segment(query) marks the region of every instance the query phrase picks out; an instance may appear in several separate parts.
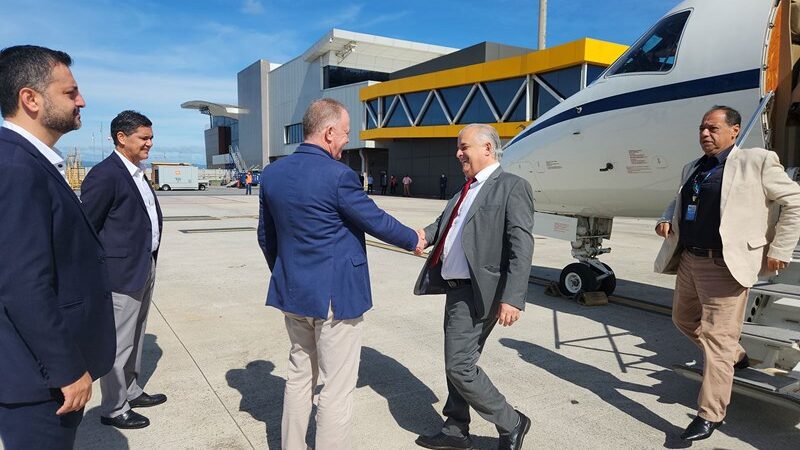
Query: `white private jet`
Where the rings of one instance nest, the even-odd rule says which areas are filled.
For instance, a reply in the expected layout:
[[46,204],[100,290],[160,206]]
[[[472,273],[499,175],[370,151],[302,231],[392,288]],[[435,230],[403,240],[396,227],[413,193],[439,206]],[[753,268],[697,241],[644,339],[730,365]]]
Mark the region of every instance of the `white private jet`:
[[[786,168],[800,164],[800,123],[790,106],[800,100],[800,89],[793,93],[800,67],[800,0],[685,0],[667,13],[594,82],[548,111],[504,146],[503,169],[526,178],[534,188],[536,213],[534,234],[572,241],[572,254],[578,261],[562,269],[559,286],[567,294],[601,290],[610,295],[617,284],[612,270],[596,258],[611,250],[602,246],[602,240],[610,237],[614,216],[658,217],[675,194],[683,165],[699,155],[697,129],[701,116],[713,105],[726,105],[739,110],[746,121],[738,144],[743,147],[763,147],[776,150]],[[800,260],[781,276],[751,290],[747,322],[742,339],[749,355],[767,367],[777,368],[790,376],[784,384],[775,384],[773,379],[750,383],[748,388],[770,393],[769,398],[800,406]],[[697,372],[687,368],[683,372],[688,375]]]

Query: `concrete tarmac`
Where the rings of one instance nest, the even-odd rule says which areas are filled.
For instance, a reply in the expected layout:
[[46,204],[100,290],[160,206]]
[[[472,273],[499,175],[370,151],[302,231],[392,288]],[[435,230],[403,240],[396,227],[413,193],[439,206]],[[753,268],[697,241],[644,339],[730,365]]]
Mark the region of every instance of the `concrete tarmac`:
[[[151,426],[138,430],[119,430],[99,424],[99,388],[97,384],[78,435],[77,449],[280,449],[281,409],[289,346],[281,312],[263,305],[270,274],[256,241],[258,198],[212,189],[200,195],[158,195],[166,218],[155,290],[147,330],[142,381],[148,393],[166,393],[170,400],[161,406],[137,410],[151,419]],[[512,405],[533,419],[533,427],[525,441],[525,449],[640,449],[689,447],[677,438],[693,416],[699,385],[672,372],[669,365],[699,358],[699,351],[676,331],[668,317],[616,305],[585,307],[570,300],[545,296],[541,286],[529,285],[529,303],[519,322],[510,328],[496,327],[489,338],[480,364]],[[446,396],[442,327],[444,296],[414,297],[411,289],[424,260],[414,256],[371,246],[367,248],[375,307],[366,315],[359,384],[355,393],[354,440],[355,449],[414,449],[417,435],[435,433],[442,422],[440,413]],[[620,294],[669,305],[674,277],[652,274],[652,262],[661,240],[653,233],[654,219],[615,219],[611,254],[601,258],[617,272]],[[735,394],[726,422],[710,439],[691,446],[700,449],[796,449],[800,444],[800,413],[761,403]],[[417,228],[432,222],[444,207],[444,201],[374,196],[376,202],[407,225]],[[572,261],[567,242],[536,237],[533,274],[556,279],[562,267]],[[497,448],[495,428],[474,413],[471,428],[477,449]]]

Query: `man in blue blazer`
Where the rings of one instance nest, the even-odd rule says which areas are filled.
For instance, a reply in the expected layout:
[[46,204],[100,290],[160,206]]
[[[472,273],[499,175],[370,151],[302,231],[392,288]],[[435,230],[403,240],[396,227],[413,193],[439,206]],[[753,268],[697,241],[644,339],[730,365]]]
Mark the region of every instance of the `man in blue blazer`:
[[154,286],[156,262],[161,237],[162,215],[158,201],[144,174],[143,161],[147,159],[153,143],[152,122],[143,114],[128,110],[120,113],[111,122],[110,131],[116,150],[91,170],[82,184],[81,197],[84,207],[106,250],[116,325],[117,354],[112,370],[100,380],[102,396],[101,423],[124,429],[142,428],[149,425],[149,419],[130,408],[157,406],[167,400],[164,394],[147,395],[138,383],[147,318]]
[[415,231],[405,226],[376,206],[363,190],[356,173],[347,166],[337,161],[349,140],[350,124],[349,115],[342,104],[332,99],[319,99],[310,105],[303,118],[304,141],[293,154],[266,166],[261,178],[258,239],[272,273],[266,303],[283,311],[291,346],[282,418],[282,449],[306,449],[305,439],[317,375],[326,381],[319,397],[315,449],[350,449],[353,394],[357,380],[361,343],[362,316],[372,305],[364,232],[368,233],[384,241],[408,250],[425,248]]
[[0,226],[0,246],[3,262],[0,272],[0,440],[6,450],[25,449],[72,449],[84,407],[91,397],[92,381],[107,373],[114,359],[114,321],[103,248],[77,197],[66,182],[63,157],[53,147],[61,135],[81,127],[80,110],[85,104],[70,70],[71,58],[65,53],[35,46],[14,46],[0,51],[0,110],[5,120],[0,131],[0,208],[3,216]]

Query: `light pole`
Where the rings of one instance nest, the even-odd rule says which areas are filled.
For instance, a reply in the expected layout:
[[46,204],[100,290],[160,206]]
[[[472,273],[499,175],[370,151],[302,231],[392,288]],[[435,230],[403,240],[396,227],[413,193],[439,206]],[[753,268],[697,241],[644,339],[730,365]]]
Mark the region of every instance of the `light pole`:
[[539,12],[538,35],[538,50],[542,50],[546,48],[546,26],[547,4],[547,0],[539,0]]

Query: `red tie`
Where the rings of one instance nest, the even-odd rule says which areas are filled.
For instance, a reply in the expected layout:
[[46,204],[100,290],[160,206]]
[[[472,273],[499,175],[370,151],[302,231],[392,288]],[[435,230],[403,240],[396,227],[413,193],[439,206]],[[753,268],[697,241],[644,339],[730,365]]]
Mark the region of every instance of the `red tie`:
[[445,229],[434,250],[433,256],[430,261],[429,267],[433,267],[440,262],[444,247],[446,238],[455,218],[459,215],[459,208],[467,194],[471,185],[476,181],[475,178],[471,178],[464,184],[459,198],[452,212]]

